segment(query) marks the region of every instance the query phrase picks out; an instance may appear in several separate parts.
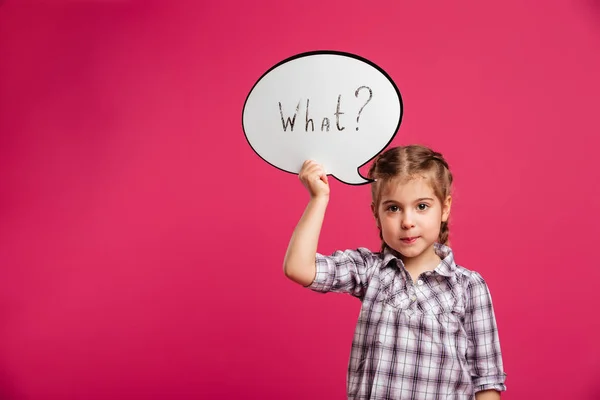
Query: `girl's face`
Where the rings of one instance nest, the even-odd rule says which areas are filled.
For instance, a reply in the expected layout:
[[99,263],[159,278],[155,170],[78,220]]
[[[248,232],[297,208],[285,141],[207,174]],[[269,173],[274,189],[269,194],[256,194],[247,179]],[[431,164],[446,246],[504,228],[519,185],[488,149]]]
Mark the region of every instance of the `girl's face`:
[[378,208],[373,207],[373,211],[382,233],[383,239],[387,245],[398,252],[406,258],[413,258],[423,256],[435,255],[433,245],[438,239],[442,221],[447,221],[450,212],[451,202],[450,196],[443,203],[437,198],[427,178],[423,177],[415,177],[409,180],[400,182],[392,181],[386,184],[382,191]]

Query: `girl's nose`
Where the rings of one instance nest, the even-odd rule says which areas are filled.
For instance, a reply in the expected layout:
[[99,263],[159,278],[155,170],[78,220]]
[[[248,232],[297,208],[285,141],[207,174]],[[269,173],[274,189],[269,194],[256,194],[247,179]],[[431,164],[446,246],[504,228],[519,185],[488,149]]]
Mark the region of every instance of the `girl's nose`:
[[405,213],[404,219],[403,217],[401,225],[403,229],[407,230],[413,228],[415,225],[413,219],[410,215],[406,214]]

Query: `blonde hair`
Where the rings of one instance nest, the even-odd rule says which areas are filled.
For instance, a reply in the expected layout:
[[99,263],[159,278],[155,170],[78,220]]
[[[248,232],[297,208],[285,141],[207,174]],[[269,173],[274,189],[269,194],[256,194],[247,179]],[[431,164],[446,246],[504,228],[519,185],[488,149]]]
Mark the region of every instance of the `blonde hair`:
[[[369,178],[375,180],[371,185],[371,191],[374,208],[378,210],[382,189],[393,180],[403,180],[421,176],[428,177],[435,195],[442,204],[451,193],[451,187],[453,179],[447,162],[441,154],[421,145],[409,145],[391,148],[380,154],[371,166],[368,173]],[[442,220],[438,242],[444,244],[448,244],[449,232],[448,222]],[[382,252],[387,246],[382,237],[381,228],[379,228],[380,237],[382,241]]]

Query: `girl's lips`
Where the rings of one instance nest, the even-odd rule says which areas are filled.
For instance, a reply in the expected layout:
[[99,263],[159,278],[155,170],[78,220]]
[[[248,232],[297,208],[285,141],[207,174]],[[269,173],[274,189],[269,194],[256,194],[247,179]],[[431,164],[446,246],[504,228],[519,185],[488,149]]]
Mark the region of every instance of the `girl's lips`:
[[401,238],[401,240],[403,243],[410,244],[414,243],[418,238],[419,237],[410,237],[406,238]]

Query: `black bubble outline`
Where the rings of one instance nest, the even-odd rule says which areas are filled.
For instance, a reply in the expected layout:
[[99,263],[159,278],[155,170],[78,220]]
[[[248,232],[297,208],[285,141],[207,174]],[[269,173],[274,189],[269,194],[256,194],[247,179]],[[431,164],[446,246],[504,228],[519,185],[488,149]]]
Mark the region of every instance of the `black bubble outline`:
[[360,183],[349,183],[342,180],[333,174],[326,175],[335,177],[340,182],[350,185],[358,186],[368,184],[373,182],[373,180],[363,176],[359,170],[387,148],[397,134],[403,118],[404,110],[404,106],[401,94],[396,84],[387,72],[373,62],[361,56],[348,52],[332,50],[315,50],[317,51],[302,52],[287,58],[279,62],[267,70],[254,84],[245,99],[241,115],[242,119],[242,129],[248,144],[255,154],[268,164],[281,171],[291,174],[298,175],[298,173],[285,170],[271,163],[260,155],[252,145],[249,140],[244,127],[244,114],[247,102],[250,95],[256,86],[265,76],[278,67],[284,64],[297,59],[314,55],[321,55],[325,54],[342,56],[356,59],[365,63],[376,69],[386,77],[392,85],[398,97],[400,106],[400,114],[398,119],[398,123],[389,141],[368,160],[364,163],[357,167],[357,174],[367,181]]

